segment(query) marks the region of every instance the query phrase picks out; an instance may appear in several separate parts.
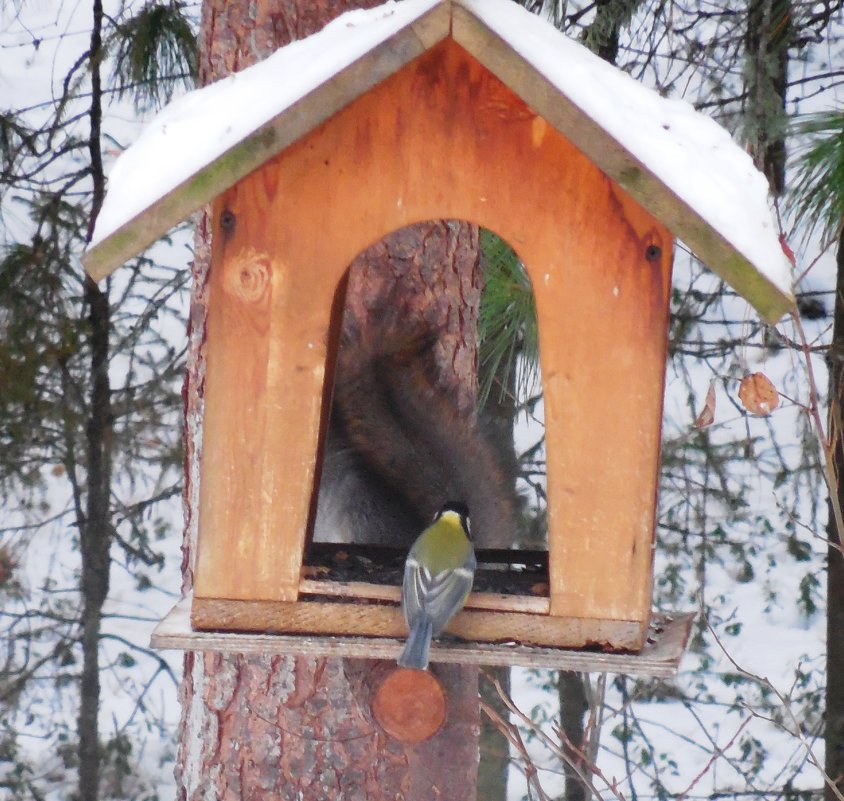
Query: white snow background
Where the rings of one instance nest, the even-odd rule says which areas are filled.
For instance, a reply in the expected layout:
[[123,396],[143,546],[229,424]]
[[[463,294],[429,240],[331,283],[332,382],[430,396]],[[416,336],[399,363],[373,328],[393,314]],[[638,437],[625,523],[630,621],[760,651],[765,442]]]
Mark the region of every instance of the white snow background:
[[[180,714],[176,691],[181,674],[182,654],[177,652],[157,653],[148,650],[151,629],[179,599],[183,516],[180,496],[157,505],[155,515],[168,533],[163,540],[150,543],[166,559],[163,568],[128,569],[122,549],[113,545],[110,592],[104,608],[101,647],[101,704],[99,720],[103,742],[123,733],[129,736],[136,750],[129,760],[136,760],[140,769],[124,779],[124,790],[136,797],[174,798],[175,735]],[[4,108],[27,111],[25,117],[34,126],[47,118],[61,94],[62,79],[90,44],[91,5],[74,2],[37,2],[20,7],[5,3],[0,10],[0,95]],[[72,605],[78,603],[75,574],[80,565],[71,497],[58,465],[46,464],[41,472],[49,487],[48,508],[28,513],[19,509],[15,499],[3,499],[3,528],[31,523],[35,517],[55,521],[40,528],[34,536],[8,531],[0,539],[21,561],[21,581],[32,594],[31,610],[38,609],[38,599],[50,594]],[[40,770],[36,777],[53,789],[47,799],[65,799],[76,791],[77,774],[56,741],[57,721],[76,731],[78,693],[46,685],[27,695],[31,702],[21,708],[15,723],[25,734],[21,742]],[[103,147],[106,171],[118,152],[138,136],[144,124],[129,101],[117,102],[112,98],[105,108]],[[153,321],[176,351],[185,346],[188,296],[185,292],[170,309],[177,319],[160,313]],[[31,226],[12,196],[3,196],[0,247],[27,237]],[[161,264],[188,264],[191,234],[174,232],[169,243],[158,243],[152,251]],[[116,475],[121,500],[127,504],[144,501],[173,478],[149,472],[133,491]],[[123,356],[112,359],[109,376],[113,388],[125,384],[129,365]],[[174,439],[181,437],[182,415],[178,407],[172,410],[170,423]],[[125,288],[125,277],[118,272],[112,279],[113,298]],[[117,17],[125,7],[122,2],[105,2],[105,12]],[[150,377],[137,360],[132,367],[136,383]],[[33,653],[47,652],[52,644],[44,639],[32,641]],[[19,612],[0,595],[0,612],[11,616]],[[151,587],[141,590],[137,578],[140,571],[150,579]],[[53,165],[54,175],[62,175],[69,165],[58,161]],[[0,780],[11,765],[0,760]],[[67,112],[85,110],[78,101]],[[107,777],[103,779],[103,793],[108,792]]]
[[[741,584],[729,564],[708,568],[704,592],[714,608],[712,624],[723,633],[724,622],[740,621],[741,633],[723,639],[734,659],[745,669],[767,677],[786,696],[798,669],[822,671],[824,648],[824,609],[807,618],[797,611],[796,595],[807,566],[787,557],[784,532],[765,532],[741,523],[731,534],[732,538],[759,545],[753,561],[757,579]],[[57,83],[87,44],[89,22],[83,5],[43,5],[26,8],[26,19],[7,16],[0,32],[0,92],[9,108],[21,108],[57,93]],[[686,787],[705,765],[715,744],[724,747],[738,730],[741,691],[752,701],[753,690],[728,687],[710,677],[735,672],[728,658],[713,652],[707,686],[714,703],[692,709],[668,698],[664,703],[632,704],[626,711],[637,716],[656,752],[670,755],[678,774],[668,782],[678,791]],[[105,735],[129,727],[144,745],[141,782],[150,783],[164,799],[174,794],[169,737],[175,736],[178,713],[174,683],[160,673],[143,698],[160,728],[142,733],[136,697],[157,666],[152,655],[131,672],[115,667],[104,672],[101,723]],[[167,566],[154,578],[156,589],[139,592],[132,577],[115,565],[107,611],[112,615],[105,630],[144,649],[154,621],[164,615],[176,598],[180,582],[181,502],[175,498],[169,507],[171,534],[165,544]],[[748,431],[769,443],[771,425],[790,450],[801,447],[795,434],[802,411],[789,402],[768,421],[746,418],[732,407],[719,386],[717,425],[712,435],[725,441],[745,438]],[[32,587],[40,586],[46,570],[67,577],[78,561],[65,523],[41,531],[26,550],[26,579]],[[776,724],[755,718],[746,731],[755,735],[769,751],[757,786],[773,785],[794,765],[805,763],[805,751],[796,737],[784,734]],[[800,362],[790,350],[766,355],[766,350],[747,350],[736,354],[749,370],[763,369],[781,390],[802,404],[808,398]],[[669,371],[667,378],[665,437],[687,437],[695,412],[688,407],[684,383]],[[110,106],[103,131],[123,145],[163,135],[159,127],[143,132],[130,105]],[[525,712],[539,705],[554,714],[556,693],[536,688],[536,677],[515,670],[513,697]],[[745,779],[729,766],[730,749],[694,790],[696,795],[727,786],[746,788]],[[625,771],[620,744],[609,736],[620,717],[606,719],[600,765],[605,774],[623,779]],[[131,203],[118,201],[111,223],[101,217],[97,237],[145,207],[141,190]],[[771,482],[760,476],[753,504],[774,518],[778,495]],[[701,680],[695,670],[703,657],[689,653],[676,684],[689,687]],[[196,93],[163,114],[169,134],[201,93]],[[826,258],[811,274],[814,287],[832,287],[834,265]],[[37,714],[29,747],[45,761],[45,772],[60,761],[57,754],[40,752]],[[816,739],[818,720],[800,720],[818,758],[823,757],[822,742]],[[103,644],[104,662],[117,665],[124,646],[108,638]],[[560,791],[559,765],[551,764],[542,781],[550,795]],[[184,236],[169,249],[156,247],[171,262],[186,261]],[[816,770],[805,767],[795,787],[816,788],[822,783]],[[4,225],[24,231],[26,224],[11,206],[3,205]],[[131,165],[128,156],[120,162],[133,186],[151,172]],[[519,799],[525,790],[516,770],[510,776],[509,797]],[[741,321],[754,317],[743,302],[735,301],[730,318]],[[147,164],[163,159],[170,150],[157,144],[146,152]],[[815,539],[812,568],[821,573],[825,548]],[[675,285],[687,286],[691,273],[678,258]],[[683,161],[665,180],[687,181],[689,164]],[[828,338],[825,321],[806,325],[810,336]],[[701,197],[699,203],[723,203],[722,186]],[[52,500],[52,513],[67,509],[67,498],[57,493]],[[827,379],[821,358],[815,360],[816,379],[823,388]],[[701,401],[711,376],[700,368],[698,390]],[[161,654],[178,675],[181,654]],[[609,704],[622,711],[622,698],[611,688]],[[673,105],[684,126],[692,119],[680,104]],[[233,115],[229,106],[222,115],[230,138]],[[642,775],[635,782],[642,798],[650,791]],[[540,746],[532,744],[538,761],[549,764]],[[121,383],[120,364],[112,365],[114,383]],[[174,344],[184,340],[184,331],[172,330]],[[74,725],[76,709],[65,709],[69,724]],[[37,50],[31,46],[33,32],[42,39]],[[152,195],[167,188],[153,180]],[[712,509],[713,516],[729,517],[727,510]],[[344,22],[333,24],[340,42]],[[665,560],[657,553],[657,579]],[[336,63],[328,60],[323,67],[329,75]],[[244,81],[237,75],[231,85],[243,87]],[[180,428],[178,409],[172,424]],[[695,608],[691,597],[684,608]],[[532,434],[520,432],[522,442]],[[672,771],[667,759],[663,770]]]

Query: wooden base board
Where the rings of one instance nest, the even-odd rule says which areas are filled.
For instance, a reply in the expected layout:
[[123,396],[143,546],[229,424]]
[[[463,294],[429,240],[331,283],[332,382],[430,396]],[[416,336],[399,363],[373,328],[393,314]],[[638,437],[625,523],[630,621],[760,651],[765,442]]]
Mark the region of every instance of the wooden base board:
[[[194,598],[191,613],[191,624],[196,630],[316,635],[389,637],[402,638],[406,636],[406,625],[398,604],[300,599],[296,601],[253,601],[205,598]],[[603,650],[639,651],[644,643],[648,626],[647,621],[560,617],[534,613],[467,608],[458,613],[445,631],[467,641],[497,643],[513,642],[523,644],[571,648],[597,647]]]
[[[669,615],[655,613],[644,645],[639,653],[630,654],[519,645],[448,641],[437,641],[431,647],[431,661],[436,662],[498,666],[519,666],[587,672],[601,672],[667,678],[676,675],[687,644],[695,615],[691,613]],[[397,657],[403,644],[403,639],[387,638],[288,635],[197,631],[191,627],[191,597],[181,600],[153,631],[151,641],[152,648],[239,653],[282,654],[391,660]]]

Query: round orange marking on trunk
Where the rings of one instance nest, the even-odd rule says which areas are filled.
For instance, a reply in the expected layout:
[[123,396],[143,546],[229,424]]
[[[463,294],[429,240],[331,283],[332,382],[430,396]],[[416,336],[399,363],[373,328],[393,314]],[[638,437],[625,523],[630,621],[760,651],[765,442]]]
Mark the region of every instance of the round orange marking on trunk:
[[387,677],[377,690],[372,705],[373,713],[380,726],[393,738],[402,742],[412,744],[420,743],[430,738],[442,727],[446,717],[446,697],[441,684],[429,671],[399,668]]

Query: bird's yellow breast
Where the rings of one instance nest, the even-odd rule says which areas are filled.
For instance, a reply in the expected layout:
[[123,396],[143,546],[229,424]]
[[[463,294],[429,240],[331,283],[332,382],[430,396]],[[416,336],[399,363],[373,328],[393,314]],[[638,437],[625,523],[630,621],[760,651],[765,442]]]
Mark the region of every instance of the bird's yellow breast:
[[446,513],[431,526],[422,536],[418,545],[418,555],[422,563],[434,574],[458,568],[465,564],[471,552],[471,544],[463,529],[458,515],[451,513]]

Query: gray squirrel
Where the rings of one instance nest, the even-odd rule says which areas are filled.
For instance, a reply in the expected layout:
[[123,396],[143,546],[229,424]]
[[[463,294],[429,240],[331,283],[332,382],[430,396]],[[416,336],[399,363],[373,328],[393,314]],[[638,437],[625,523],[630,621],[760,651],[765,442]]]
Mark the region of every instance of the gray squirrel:
[[378,324],[366,330],[348,320],[344,323],[335,371],[333,402],[322,465],[314,529],[314,541],[349,542],[408,547],[446,501],[460,501],[468,507],[476,543],[486,548],[508,548],[516,544],[519,503],[515,489],[516,466],[511,443],[500,442],[482,415],[462,413],[450,393],[439,383],[434,349],[437,339],[420,323],[387,311]]

